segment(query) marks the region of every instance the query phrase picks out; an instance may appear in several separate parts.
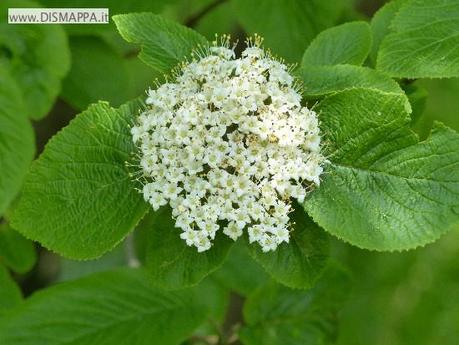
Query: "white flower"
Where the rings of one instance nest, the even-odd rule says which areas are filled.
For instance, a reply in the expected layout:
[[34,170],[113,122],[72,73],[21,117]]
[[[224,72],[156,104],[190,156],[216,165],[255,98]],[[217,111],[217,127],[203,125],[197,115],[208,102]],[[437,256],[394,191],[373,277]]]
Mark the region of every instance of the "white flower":
[[223,233],[230,237],[231,239],[235,240],[242,235],[243,232],[241,228],[235,222],[231,222],[223,229]]
[[260,47],[260,40],[255,38],[237,59],[227,40],[222,46],[214,45],[202,56],[182,65],[173,82],[165,83],[155,90],[149,89],[146,101],[148,108],[138,117],[136,125],[131,128],[132,140],[138,147],[140,155],[140,167],[145,181],[142,194],[155,210],[169,203],[177,227],[182,229],[181,237],[187,245],[196,247],[199,252],[208,250],[219,230],[235,241],[246,231],[250,242],[258,242],[264,252],[275,250],[280,243],[289,241],[289,213],[293,210],[289,200],[293,198],[303,203],[311,185],[319,185],[325,159],[320,153],[321,143],[318,119],[315,112],[301,105],[301,97],[295,86],[295,82],[286,65],[276,60]]

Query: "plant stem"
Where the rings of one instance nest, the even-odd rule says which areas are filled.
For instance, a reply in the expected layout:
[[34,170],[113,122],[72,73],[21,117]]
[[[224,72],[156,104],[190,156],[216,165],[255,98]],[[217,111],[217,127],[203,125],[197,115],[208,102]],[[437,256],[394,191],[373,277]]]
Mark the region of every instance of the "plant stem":
[[244,303],[244,299],[239,295],[235,293],[231,292],[229,305],[225,319],[222,328],[222,330],[218,345],[222,345],[237,344],[238,342],[237,334],[236,333],[242,322],[243,322],[242,309]]

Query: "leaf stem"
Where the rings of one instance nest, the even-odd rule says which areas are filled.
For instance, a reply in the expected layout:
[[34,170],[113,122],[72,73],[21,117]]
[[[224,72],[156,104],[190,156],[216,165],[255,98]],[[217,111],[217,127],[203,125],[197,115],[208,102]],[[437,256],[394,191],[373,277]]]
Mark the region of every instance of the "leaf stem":
[[238,340],[237,333],[238,330],[241,325],[243,319],[242,312],[242,308],[244,303],[244,299],[239,295],[235,293],[231,292],[230,296],[230,300],[226,316],[224,322],[222,326],[222,330],[218,345],[240,344]]

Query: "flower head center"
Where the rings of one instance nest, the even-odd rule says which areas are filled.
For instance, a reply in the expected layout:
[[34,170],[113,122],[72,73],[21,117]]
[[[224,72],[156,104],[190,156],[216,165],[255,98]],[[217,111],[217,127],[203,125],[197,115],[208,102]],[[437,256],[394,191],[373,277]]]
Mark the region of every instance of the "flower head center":
[[320,135],[316,113],[301,105],[301,98],[286,65],[275,59],[260,47],[256,39],[243,52],[241,58],[237,58],[227,43],[210,47],[206,54],[183,65],[173,82],[163,84],[155,90],[149,90],[147,99],[148,109],[141,114],[132,130],[133,140],[138,146],[142,160],[141,167],[145,182],[142,193],[155,210],[169,202],[177,225],[183,231],[181,238],[200,251],[209,249],[217,231],[222,228],[223,233],[235,240],[246,230],[250,241],[259,243],[264,251],[274,250],[279,244],[289,240],[289,214],[292,210],[290,198],[303,202],[307,191],[312,184],[318,185],[324,159],[320,152]]

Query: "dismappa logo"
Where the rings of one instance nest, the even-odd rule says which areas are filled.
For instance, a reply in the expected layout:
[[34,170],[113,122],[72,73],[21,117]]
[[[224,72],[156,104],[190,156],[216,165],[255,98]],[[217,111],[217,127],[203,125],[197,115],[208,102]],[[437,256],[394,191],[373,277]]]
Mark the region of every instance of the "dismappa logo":
[[8,8],[8,23],[11,24],[105,24],[109,23],[109,8],[52,8],[48,9],[32,8]]

